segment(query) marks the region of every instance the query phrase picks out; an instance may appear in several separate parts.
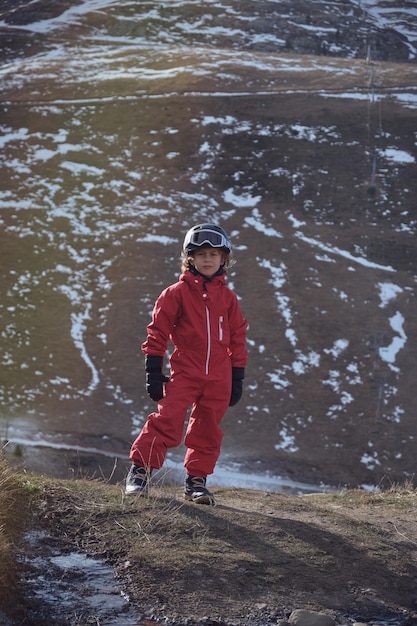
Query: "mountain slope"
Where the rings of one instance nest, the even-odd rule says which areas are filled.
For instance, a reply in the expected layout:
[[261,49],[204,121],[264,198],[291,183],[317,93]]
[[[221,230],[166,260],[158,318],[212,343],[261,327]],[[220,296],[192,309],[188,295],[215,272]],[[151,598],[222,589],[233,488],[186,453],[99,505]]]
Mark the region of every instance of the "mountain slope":
[[242,467],[318,484],[351,485],[403,480],[414,476],[414,414],[413,369],[415,358],[416,209],[415,205],[416,101],[413,35],[400,29],[408,6],[388,25],[385,3],[331,3],[239,2],[95,2],[59,5],[43,3],[2,4],[0,17],[7,42],[0,74],[2,107],[1,260],[3,357],[0,369],[4,384],[1,397],[8,438],[23,445],[27,464],[33,462],[33,444],[127,457],[129,442],[153,406],[143,391],[141,344],[154,300],[164,286],[177,279],[182,235],[192,222],[219,221],[231,233],[238,263],[229,276],[249,323],[249,360],[244,399],[226,418],[223,460],[237,462]]

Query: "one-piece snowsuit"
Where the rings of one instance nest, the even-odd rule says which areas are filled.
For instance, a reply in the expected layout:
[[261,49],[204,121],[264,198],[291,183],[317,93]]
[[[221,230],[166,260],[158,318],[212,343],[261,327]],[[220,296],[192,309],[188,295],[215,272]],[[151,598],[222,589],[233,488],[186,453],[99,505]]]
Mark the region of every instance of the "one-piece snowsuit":
[[168,448],[177,447],[181,442],[188,409],[192,406],[184,442],[187,449],[184,464],[188,474],[204,477],[213,472],[219,455],[223,433],[219,425],[229,405],[232,382],[232,367],[245,368],[247,359],[246,338],[247,322],[244,318],[236,295],[226,284],[224,275],[216,276],[209,280],[188,270],[180,276],[180,280],[163,291],[155,303],[151,322],[147,328],[147,340],[141,345],[145,356],[165,356],[170,339],[175,347],[170,359],[170,379],[165,386],[165,394],[158,404],[158,411],[150,414],[141,432],[132,445],[130,457],[133,463],[155,469],[162,467]]

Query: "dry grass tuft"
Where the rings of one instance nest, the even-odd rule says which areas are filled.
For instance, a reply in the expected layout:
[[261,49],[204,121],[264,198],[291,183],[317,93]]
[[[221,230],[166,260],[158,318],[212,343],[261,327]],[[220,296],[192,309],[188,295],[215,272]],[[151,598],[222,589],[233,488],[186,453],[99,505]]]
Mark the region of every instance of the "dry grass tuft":
[[16,542],[21,536],[25,526],[26,516],[26,501],[22,485],[16,474],[10,469],[0,450],[0,608],[5,609],[10,601],[16,588],[17,577],[16,552]]

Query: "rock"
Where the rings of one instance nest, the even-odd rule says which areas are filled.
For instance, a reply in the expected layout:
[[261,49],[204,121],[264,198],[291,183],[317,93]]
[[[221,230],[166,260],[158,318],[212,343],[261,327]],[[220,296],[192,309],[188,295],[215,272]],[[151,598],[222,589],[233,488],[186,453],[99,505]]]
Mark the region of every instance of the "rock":
[[291,614],[288,621],[291,626],[335,626],[335,622],[333,618],[326,614],[302,609],[295,609]]

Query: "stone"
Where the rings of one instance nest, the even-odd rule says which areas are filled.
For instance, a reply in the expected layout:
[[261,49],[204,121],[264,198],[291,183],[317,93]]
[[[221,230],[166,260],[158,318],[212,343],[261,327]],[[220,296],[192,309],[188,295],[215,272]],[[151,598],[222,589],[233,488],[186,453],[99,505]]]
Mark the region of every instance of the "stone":
[[288,621],[291,626],[335,626],[335,620],[331,617],[323,613],[316,612],[303,609],[295,609],[291,614]]

